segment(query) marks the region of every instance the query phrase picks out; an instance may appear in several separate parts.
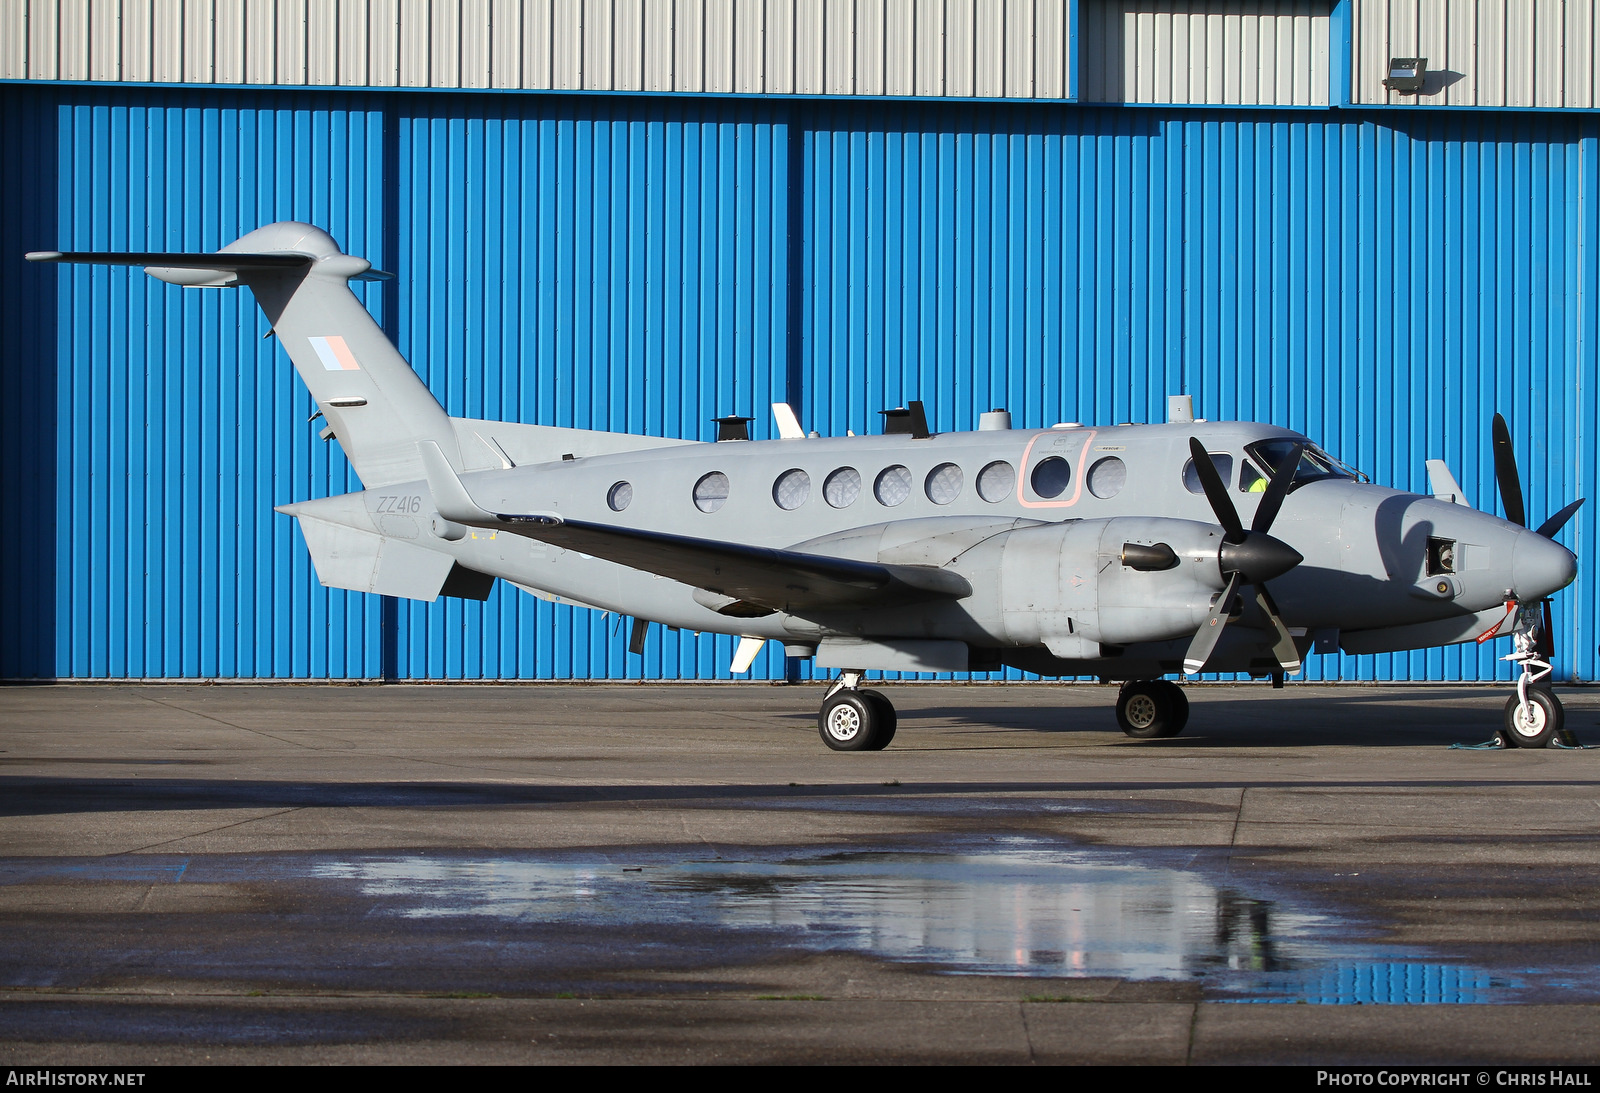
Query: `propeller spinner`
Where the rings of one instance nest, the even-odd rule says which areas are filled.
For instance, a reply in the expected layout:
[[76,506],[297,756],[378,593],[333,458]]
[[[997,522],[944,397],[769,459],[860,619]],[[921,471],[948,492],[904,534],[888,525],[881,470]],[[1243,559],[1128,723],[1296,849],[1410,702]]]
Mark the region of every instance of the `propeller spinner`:
[[1287,544],[1267,534],[1280,509],[1299,464],[1304,443],[1296,444],[1280,463],[1267,486],[1248,530],[1244,528],[1226,486],[1202,443],[1191,436],[1190,447],[1194,465],[1210,505],[1225,533],[1218,555],[1219,567],[1227,582],[1190,646],[1184,662],[1184,674],[1196,674],[1204,670],[1228,621],[1233,600],[1242,583],[1254,585],[1255,601],[1276,632],[1273,654],[1284,673],[1298,672],[1301,664],[1300,654],[1265,584],[1301,563],[1303,556]]

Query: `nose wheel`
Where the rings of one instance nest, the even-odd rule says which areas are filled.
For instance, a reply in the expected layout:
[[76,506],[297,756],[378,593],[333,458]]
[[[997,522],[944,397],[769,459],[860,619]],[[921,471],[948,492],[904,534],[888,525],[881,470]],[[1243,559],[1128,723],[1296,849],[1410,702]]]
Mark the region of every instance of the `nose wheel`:
[[1564,711],[1559,699],[1552,693],[1542,688],[1528,688],[1525,699],[1516,695],[1508,699],[1504,711],[1504,734],[1508,742],[1517,747],[1528,748],[1545,748],[1564,726]]
[[827,694],[820,711],[818,720],[820,737],[830,749],[837,751],[876,751],[884,749],[894,738],[897,727],[897,714],[891,702],[879,691],[859,687],[862,672],[848,671],[843,673]]
[[1168,738],[1178,735],[1186,725],[1189,705],[1183,689],[1176,684],[1166,680],[1141,680],[1125,682],[1120,690],[1116,706],[1116,715],[1119,726],[1125,734],[1136,739]]

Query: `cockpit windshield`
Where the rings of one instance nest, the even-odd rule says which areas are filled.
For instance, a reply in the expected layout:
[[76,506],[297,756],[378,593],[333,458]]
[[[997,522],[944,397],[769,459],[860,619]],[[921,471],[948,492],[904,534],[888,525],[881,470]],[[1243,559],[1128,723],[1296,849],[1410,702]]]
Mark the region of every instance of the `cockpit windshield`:
[[[1291,489],[1312,481],[1332,478],[1365,480],[1366,476],[1325,452],[1314,444],[1306,444],[1302,450],[1300,460],[1292,478]],[[1282,461],[1289,456],[1298,442],[1291,438],[1281,437],[1257,442],[1246,446],[1246,452],[1269,471],[1275,474]]]

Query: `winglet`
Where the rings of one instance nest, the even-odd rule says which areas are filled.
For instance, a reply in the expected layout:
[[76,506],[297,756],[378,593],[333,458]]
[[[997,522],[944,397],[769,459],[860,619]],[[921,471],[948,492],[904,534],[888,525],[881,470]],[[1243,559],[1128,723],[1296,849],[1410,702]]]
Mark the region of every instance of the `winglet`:
[[418,443],[419,453],[433,500],[439,514],[447,520],[470,525],[499,524],[496,515],[482,508],[472,499],[437,443],[432,440],[425,440]]

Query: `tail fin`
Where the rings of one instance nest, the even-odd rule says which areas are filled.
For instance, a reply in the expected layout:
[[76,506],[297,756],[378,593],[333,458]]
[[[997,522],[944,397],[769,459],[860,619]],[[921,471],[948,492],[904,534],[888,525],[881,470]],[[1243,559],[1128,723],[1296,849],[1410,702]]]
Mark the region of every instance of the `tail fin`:
[[306,223],[280,222],[255,230],[214,253],[35,252],[27,256],[30,261],[139,265],[159,280],[188,287],[249,287],[362,482],[369,488],[424,478],[424,470],[418,452],[419,441],[432,440],[460,467],[460,451],[450,418],[348,287],[348,281],[388,278],[364,259],[344,254],[330,235]]

